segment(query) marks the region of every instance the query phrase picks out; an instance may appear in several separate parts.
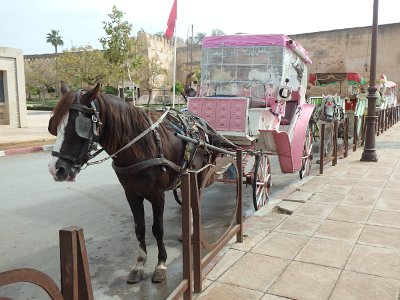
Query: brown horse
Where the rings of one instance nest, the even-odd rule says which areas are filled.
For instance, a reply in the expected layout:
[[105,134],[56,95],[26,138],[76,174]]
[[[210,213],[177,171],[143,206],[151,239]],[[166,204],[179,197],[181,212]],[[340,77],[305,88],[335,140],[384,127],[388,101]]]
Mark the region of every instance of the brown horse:
[[143,269],[147,254],[145,238],[144,198],[152,204],[153,216],[152,231],[158,245],[158,262],[152,277],[152,282],[162,282],[166,277],[166,265],[167,255],[163,240],[164,230],[163,226],[164,192],[177,186],[180,175],[186,168],[197,169],[215,160],[216,152],[203,147],[194,147],[175,136],[175,132],[184,133],[194,138],[202,139],[216,145],[214,131],[205,123],[200,123],[192,116],[186,116],[174,110],[163,112],[142,109],[129,105],[119,98],[99,93],[99,83],[95,88],[83,94],[81,91],[71,92],[66,86],[62,86],[62,97],[53,111],[53,115],[49,123],[49,132],[57,136],[48,169],[56,181],[73,181],[83,165],[92,157],[93,146],[97,141],[112,159],[114,169],[123,188],[134,218],[136,236],[138,240],[137,263],[132,269],[127,279],[127,283],[135,283],[141,281],[144,273]]

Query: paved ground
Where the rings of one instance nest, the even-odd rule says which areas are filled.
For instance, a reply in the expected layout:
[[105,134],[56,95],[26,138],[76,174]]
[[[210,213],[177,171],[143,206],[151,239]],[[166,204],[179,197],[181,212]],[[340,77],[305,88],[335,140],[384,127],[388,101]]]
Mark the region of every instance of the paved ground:
[[[362,149],[350,153],[348,158],[340,160],[337,166],[326,168],[323,175],[312,176],[292,187],[293,192],[275,201],[278,205],[260,211],[252,218],[251,225],[246,231],[244,243],[232,243],[224,249],[219,261],[207,275],[203,283],[203,293],[196,295],[197,299],[278,299],[282,298],[297,299],[398,299],[400,286],[400,184],[400,125],[399,123],[376,138],[378,162],[360,162]],[[28,129],[12,129],[0,126],[0,155],[15,155],[15,150],[6,150],[27,143],[51,144],[55,139],[47,132],[42,120],[50,118],[48,113],[42,114],[32,114]]]
[[47,127],[51,112],[39,111],[28,111],[27,127],[23,128],[14,128],[4,125],[0,125],[0,156],[9,155],[25,152],[42,151],[42,145],[53,144],[56,138],[49,133],[48,134]]
[[222,258],[206,276],[203,282],[203,291],[196,299],[285,299],[398,299],[400,286],[400,184],[400,125],[399,123],[376,138],[378,162],[360,162],[362,149],[352,152],[348,158],[340,160],[337,166],[326,168],[323,175],[314,176],[304,183],[300,182],[295,191],[281,200],[274,209],[259,217],[258,221],[246,231],[244,243],[235,243],[230,246]]

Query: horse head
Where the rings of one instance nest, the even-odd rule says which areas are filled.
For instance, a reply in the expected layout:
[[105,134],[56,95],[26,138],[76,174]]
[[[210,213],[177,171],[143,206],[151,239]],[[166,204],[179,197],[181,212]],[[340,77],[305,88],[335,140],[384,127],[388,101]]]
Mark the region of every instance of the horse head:
[[336,103],[335,96],[329,95],[325,96],[323,93],[323,98],[322,105],[323,109],[322,111],[323,115],[321,116],[324,121],[331,122],[335,119],[335,112],[337,104]]
[[98,137],[100,123],[99,119],[98,104],[95,100],[99,94],[100,86],[99,84],[93,89],[84,94],[79,90],[75,92],[71,92],[65,83],[62,82],[61,87],[62,96],[55,108],[49,122],[48,131],[57,137],[52,153],[52,158],[49,164],[49,170],[55,181],[74,181],[81,168],[90,158],[90,152],[95,148],[94,144]]

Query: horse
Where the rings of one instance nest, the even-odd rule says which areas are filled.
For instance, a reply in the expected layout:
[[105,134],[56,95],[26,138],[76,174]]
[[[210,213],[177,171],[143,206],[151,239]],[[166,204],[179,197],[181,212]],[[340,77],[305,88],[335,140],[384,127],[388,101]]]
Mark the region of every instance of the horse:
[[92,154],[97,142],[112,159],[112,165],[123,188],[134,219],[138,247],[136,263],[127,277],[127,283],[136,283],[142,281],[144,274],[144,266],[147,256],[145,235],[144,198],[152,204],[153,217],[152,232],[157,242],[158,250],[158,260],[151,281],[157,283],[165,280],[167,269],[166,263],[167,255],[163,239],[164,234],[163,217],[165,198],[165,191],[176,188],[179,184],[180,175],[187,169],[196,170],[216,161],[217,151],[205,147],[197,147],[177,137],[175,131],[219,147],[218,135],[207,123],[199,119],[171,109],[163,112],[135,107],[114,96],[100,93],[100,84],[85,93],[81,91],[70,91],[66,84],[62,84],[61,90],[62,94],[49,122],[49,132],[57,137],[49,164],[49,171],[55,181],[75,181],[77,175],[84,165],[100,151]]
[[325,121],[329,123],[333,122],[335,120],[341,120],[344,118],[344,114],[343,107],[338,103],[337,99],[337,95],[326,95],[322,94],[323,98],[321,104],[319,112],[319,118],[321,121]]

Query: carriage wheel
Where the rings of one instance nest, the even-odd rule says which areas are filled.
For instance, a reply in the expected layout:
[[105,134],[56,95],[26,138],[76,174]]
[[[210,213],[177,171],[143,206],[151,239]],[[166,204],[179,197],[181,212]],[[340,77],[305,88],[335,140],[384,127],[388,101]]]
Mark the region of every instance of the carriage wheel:
[[299,172],[300,180],[304,178],[305,176],[310,175],[313,156],[312,152],[313,144],[313,137],[312,133],[310,129],[307,129],[305,143],[304,141],[304,146],[302,160],[302,166]]
[[173,194],[176,201],[179,205],[182,205],[182,200],[181,189],[179,188],[175,188],[177,189],[173,189]]
[[254,207],[256,211],[266,204],[269,200],[271,184],[271,168],[269,159],[266,154],[262,154],[258,156],[257,155],[255,160],[254,175],[252,182],[253,194],[253,201]]

